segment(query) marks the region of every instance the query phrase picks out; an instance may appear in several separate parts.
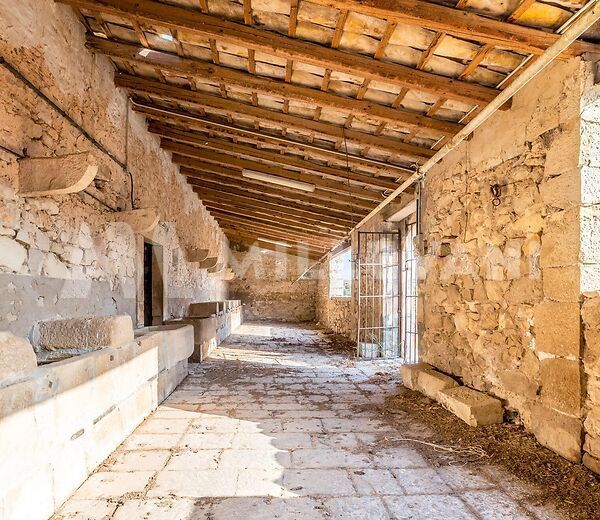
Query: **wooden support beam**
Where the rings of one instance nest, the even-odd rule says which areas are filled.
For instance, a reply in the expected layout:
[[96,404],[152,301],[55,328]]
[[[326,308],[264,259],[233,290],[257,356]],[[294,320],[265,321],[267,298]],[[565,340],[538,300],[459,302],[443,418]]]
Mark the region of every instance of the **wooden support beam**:
[[[383,62],[358,54],[344,52],[312,43],[215,17],[193,10],[149,0],[57,0],[72,6],[128,18],[133,18],[171,29],[185,31],[208,38],[224,41],[285,59],[297,61],[373,80],[441,95],[467,103],[478,104],[488,104],[497,94],[497,90],[472,83],[458,81],[398,64]],[[388,11],[398,11],[391,1]],[[474,35],[467,32],[466,38],[476,39]],[[477,26],[471,29],[476,32]]]
[[267,216],[270,218],[288,220],[327,229],[333,229],[340,233],[346,233],[352,226],[352,222],[323,215],[315,214],[304,210],[277,204],[268,204],[264,201],[243,197],[237,197],[233,195],[221,192],[216,192],[205,189],[200,193],[202,202],[208,209],[213,208],[223,208],[236,209]]
[[304,234],[308,234],[316,238],[341,240],[345,235],[342,233],[329,231],[301,224],[295,224],[276,219],[271,219],[260,216],[252,215],[240,210],[240,212],[232,208],[227,209],[208,208],[210,213],[216,218],[219,217],[233,219],[241,223],[246,222],[257,224],[262,224],[276,227],[281,229]]
[[318,235],[333,236],[342,238],[347,234],[345,230],[335,228],[333,229],[323,224],[317,222],[305,221],[299,221],[298,218],[292,218],[284,216],[278,216],[242,207],[230,203],[216,202],[212,202],[208,200],[203,200],[203,205],[207,208],[210,213],[214,212],[231,214],[233,216],[237,215],[262,221],[274,224],[279,224],[290,227],[290,229],[297,228],[308,230]]
[[282,127],[293,128],[303,131],[312,132],[337,139],[345,139],[349,142],[363,146],[367,145],[415,160],[415,162],[423,163],[435,153],[428,148],[403,143],[402,141],[378,136],[359,131],[346,129],[329,124],[283,113],[204,93],[161,83],[126,74],[118,73],[115,77],[115,85],[141,95],[150,95],[167,100],[192,104],[226,113],[233,113],[252,118],[260,122],[273,123]]
[[[326,195],[334,193],[347,197],[379,202],[383,198],[381,193],[369,190],[337,180],[329,180],[313,174],[300,173],[284,169],[280,166],[269,165],[261,162],[238,158],[228,154],[205,150],[192,146],[168,140],[161,139],[161,148],[176,154],[173,160],[181,155],[191,158],[240,170],[240,174],[245,169],[264,173],[273,177],[312,184],[316,187],[314,193]],[[261,182],[267,186],[272,186],[272,184]]]
[[358,215],[373,208],[378,203],[347,198],[331,196],[316,192],[310,193],[305,193],[285,188],[266,186],[263,182],[245,178],[238,172],[218,165],[204,164],[189,158],[174,156],[173,160],[176,164],[180,164],[182,174],[194,180],[210,181],[220,183],[224,186],[229,186],[235,188],[241,188],[279,197],[292,201],[303,202],[312,205],[317,205],[325,208],[329,208],[352,215]]
[[224,198],[235,199],[240,198],[264,205],[266,207],[280,207],[292,208],[308,216],[317,216],[338,221],[340,223],[353,225],[360,217],[345,211],[341,212],[330,208],[308,203],[305,201],[294,202],[278,197],[230,187],[224,187],[217,182],[204,179],[188,179],[188,183],[192,185],[201,198],[205,195],[210,194],[215,194],[220,197]]
[[[302,142],[296,142],[284,137],[273,135],[263,134],[243,127],[227,125],[231,128],[224,128],[220,122],[203,119],[199,116],[175,109],[169,109],[157,105],[142,103],[138,100],[134,100],[133,110],[153,120],[169,124],[176,123],[196,130],[228,137],[234,140],[242,138],[258,145],[265,144],[280,146],[283,151],[288,150],[297,152],[303,155],[313,155],[328,161],[340,161],[345,166],[367,168],[376,169],[380,174],[396,178],[407,173],[412,176],[414,170],[391,164],[387,164],[364,157],[348,154],[332,149],[328,149]],[[349,175],[355,173],[350,171]]]
[[249,146],[212,138],[200,133],[187,130],[182,130],[157,123],[151,122],[148,127],[151,132],[174,141],[196,145],[213,150],[260,159],[274,163],[296,168],[300,170],[326,176],[346,183],[350,180],[362,183],[369,187],[384,189],[396,189],[399,184],[389,179],[359,174],[338,168],[312,162],[306,159],[293,156],[288,156],[278,153]]
[[139,53],[144,48],[138,45],[122,43],[92,36],[87,36],[87,46],[97,52],[135,64],[142,64],[158,68],[168,72],[223,82],[229,85],[234,85],[248,92],[256,92],[277,97],[291,99],[349,113],[359,113],[401,127],[418,127],[425,133],[429,132],[433,135],[455,135],[464,125],[438,119],[427,117],[417,113],[393,108],[373,102],[340,96],[319,90],[246,73],[238,70],[215,65],[211,63],[189,58],[183,58],[178,55],[155,50],[145,56]]
[[[359,13],[405,24],[440,32],[445,32],[454,36],[520,52],[538,55],[555,43],[559,35],[534,28],[513,24],[458,9],[421,0],[310,0],[314,3],[342,10],[349,10]],[[577,40],[564,55],[571,56],[594,51],[596,45]]]

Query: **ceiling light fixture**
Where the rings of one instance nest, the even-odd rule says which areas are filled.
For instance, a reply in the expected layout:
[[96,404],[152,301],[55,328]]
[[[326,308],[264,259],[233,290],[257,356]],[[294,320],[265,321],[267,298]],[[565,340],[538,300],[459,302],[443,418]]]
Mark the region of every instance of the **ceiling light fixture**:
[[315,185],[304,182],[293,180],[266,174],[265,173],[244,169],[242,172],[243,177],[258,180],[291,188],[308,192],[315,192]]
[[152,51],[151,49],[145,48],[141,50],[140,50],[138,54],[143,57],[147,57]]
[[165,40],[173,42],[174,38],[171,34],[165,33],[161,33],[163,34],[159,34],[159,37]]
[[279,245],[285,247],[292,247],[291,245],[285,242],[278,241],[264,238],[258,238],[258,241],[263,242],[270,243],[275,245]]

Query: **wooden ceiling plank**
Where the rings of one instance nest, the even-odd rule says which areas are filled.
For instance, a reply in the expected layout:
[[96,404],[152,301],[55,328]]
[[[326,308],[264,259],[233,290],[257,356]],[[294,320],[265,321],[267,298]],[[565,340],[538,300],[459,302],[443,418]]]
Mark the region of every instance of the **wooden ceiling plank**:
[[306,244],[314,248],[321,248],[326,250],[336,244],[339,240],[320,241],[311,239],[310,237],[291,233],[276,229],[260,226],[251,226],[247,224],[241,224],[228,219],[224,219],[220,217],[214,217],[221,228],[244,233],[247,232],[260,236],[274,240],[279,240],[294,243]]
[[391,139],[355,130],[345,130],[334,125],[270,110],[200,92],[196,92],[185,88],[172,86],[126,74],[118,73],[114,77],[116,86],[125,88],[131,92],[152,95],[161,99],[179,102],[184,102],[219,111],[238,114],[263,122],[273,123],[285,127],[292,127],[302,131],[314,132],[324,136],[345,139],[361,146],[370,146],[408,158],[418,163],[423,163],[434,154],[430,149],[414,145],[406,144],[398,140]]
[[[420,0],[310,0],[314,3],[340,9],[346,9],[359,13],[440,32],[446,32],[451,35],[529,54],[541,54],[557,40],[560,36],[540,29],[514,24],[455,8]],[[582,41],[576,41],[564,54],[571,56],[591,51],[595,46]]]
[[[104,12],[126,17],[135,16],[140,20],[173,29],[185,31],[211,39],[217,39],[282,58],[297,61],[362,77],[368,79],[447,96],[452,99],[475,104],[488,103],[497,96],[497,90],[477,84],[458,81],[451,78],[417,70],[400,64],[379,61],[363,55],[344,52],[317,44],[215,17],[193,10],[149,0],[57,0],[63,3],[97,12]],[[472,34],[468,34],[468,39],[476,39]],[[394,11],[392,3],[389,10]]]
[[464,125],[423,116],[417,113],[394,108],[368,101],[360,101],[311,88],[290,84],[284,82],[249,74],[241,71],[220,66],[190,58],[182,58],[173,54],[161,51],[154,51],[145,57],[139,54],[141,46],[113,41],[88,35],[87,46],[94,51],[135,64],[144,64],[155,67],[167,72],[221,81],[237,86],[248,92],[253,91],[268,95],[310,103],[314,103],[322,107],[340,110],[348,113],[357,112],[393,124],[427,129],[441,135],[454,134],[461,130]]
[[226,236],[232,241],[245,244],[245,245],[258,248],[260,250],[269,250],[283,254],[287,254],[303,258],[306,258],[315,260],[321,257],[325,252],[325,250],[321,248],[311,248],[304,245],[299,246],[291,245],[287,247],[265,242],[259,240],[259,235],[248,233],[241,233],[230,230],[223,230]]
[[[228,141],[207,136],[199,132],[185,131],[154,122],[150,122],[148,126],[149,131],[172,140],[204,147],[210,149],[252,157],[297,168],[303,171],[323,175],[345,182],[349,180],[360,182],[370,187],[382,189],[396,189],[398,184],[394,181],[383,178],[357,174],[348,175],[349,171],[342,169],[320,164],[295,156],[291,156],[246,145],[232,143]],[[408,173],[400,178],[408,177]]]

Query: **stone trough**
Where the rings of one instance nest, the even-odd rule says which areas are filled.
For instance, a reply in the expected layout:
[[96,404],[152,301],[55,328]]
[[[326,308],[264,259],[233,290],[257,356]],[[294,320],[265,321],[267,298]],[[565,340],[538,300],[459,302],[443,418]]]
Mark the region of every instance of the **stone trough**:
[[15,349],[15,344],[19,344],[20,360],[12,360],[0,373],[0,438],[2,442],[2,466],[13,470],[0,472],[0,516],[7,518],[48,518],[118,446],[174,389],[188,373],[188,357],[193,353],[193,328],[184,324],[133,330],[129,316],[114,316],[100,319],[56,320],[37,328],[38,349],[59,346],[79,353],[62,360],[35,367],[34,350],[26,339],[5,335],[0,338],[0,359]]

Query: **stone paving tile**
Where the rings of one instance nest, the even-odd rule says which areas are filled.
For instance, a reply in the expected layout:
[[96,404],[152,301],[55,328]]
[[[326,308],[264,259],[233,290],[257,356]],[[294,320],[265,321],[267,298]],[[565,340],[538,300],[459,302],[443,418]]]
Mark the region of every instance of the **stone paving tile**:
[[[427,430],[417,421],[408,431],[397,432],[380,419],[376,406],[394,391],[399,378],[399,364],[394,361],[351,361],[322,347],[330,340],[309,326],[278,325],[248,323],[215,350],[214,355],[201,365],[190,365],[191,374],[165,402],[93,474],[55,516],[53,520],[309,520],[338,519],[488,520],[517,519],[560,520],[564,517],[551,508],[527,503],[531,488],[492,465],[481,467],[432,467],[411,444],[399,441],[403,437],[427,438]],[[369,378],[382,371],[392,374],[391,380],[380,385]]]

